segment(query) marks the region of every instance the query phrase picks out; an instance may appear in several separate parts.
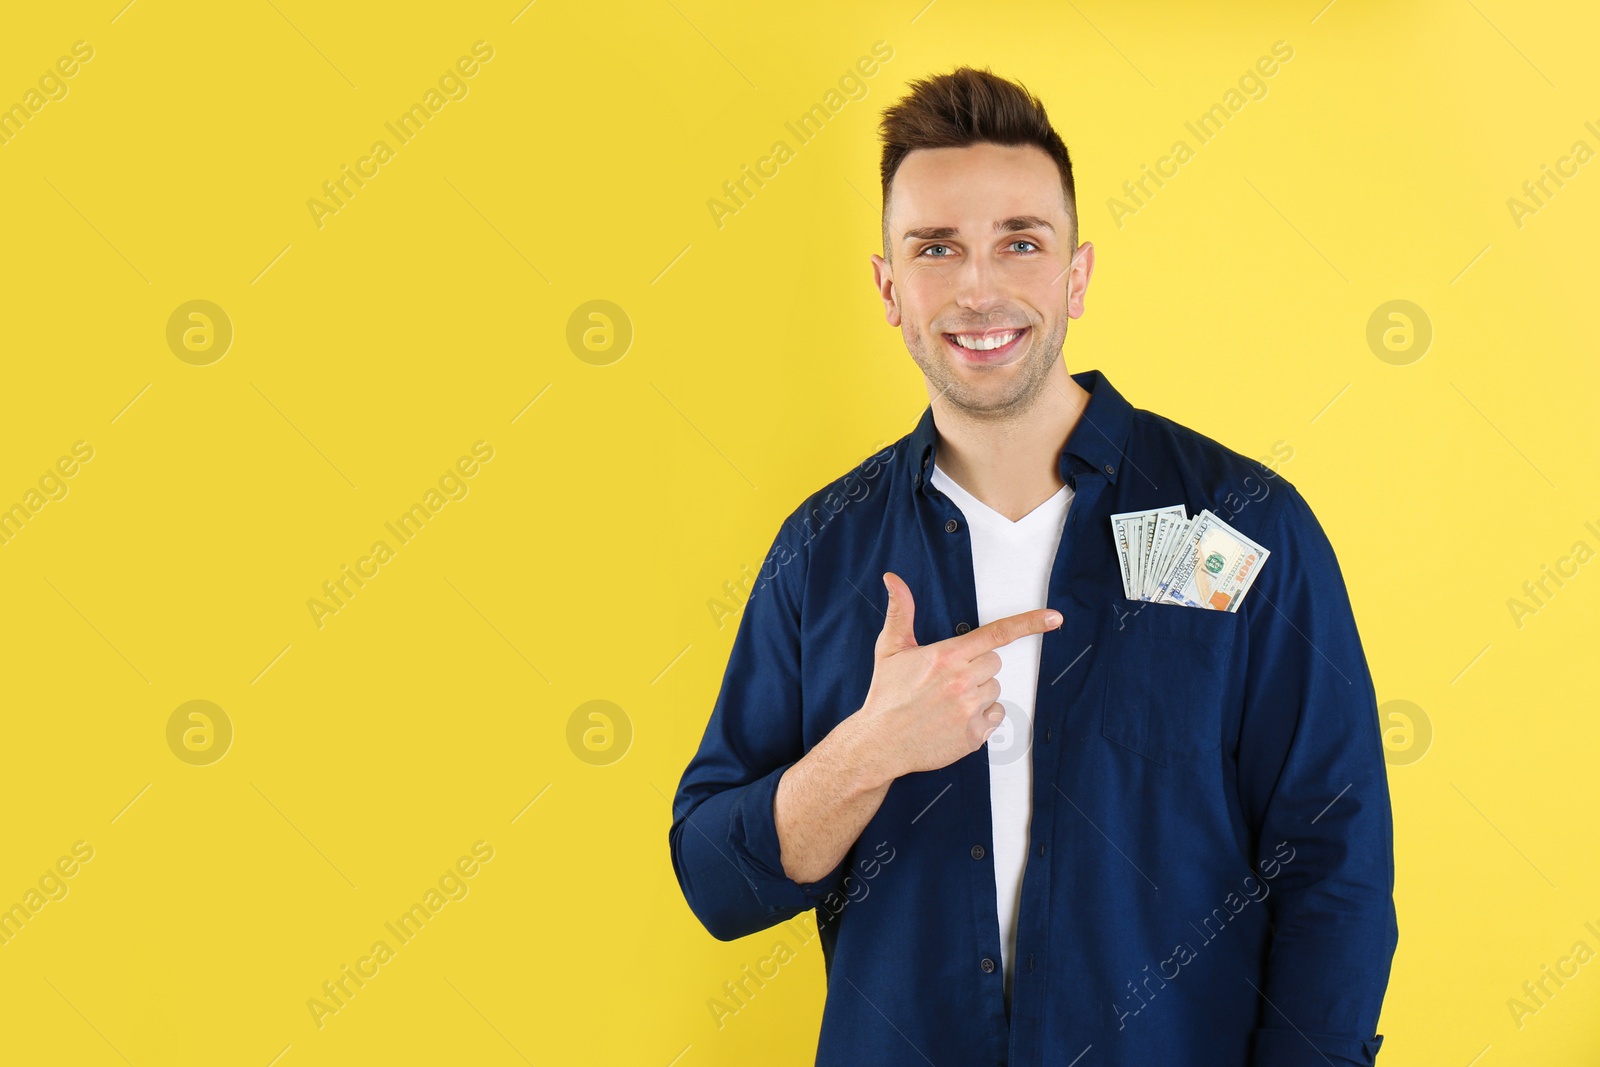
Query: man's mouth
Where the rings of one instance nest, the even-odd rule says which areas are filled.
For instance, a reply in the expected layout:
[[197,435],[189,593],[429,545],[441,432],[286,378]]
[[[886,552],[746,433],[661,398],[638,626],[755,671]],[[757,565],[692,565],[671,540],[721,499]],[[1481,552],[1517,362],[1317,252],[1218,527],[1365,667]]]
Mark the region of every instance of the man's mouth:
[[1017,328],[1001,328],[973,332],[945,333],[941,335],[948,346],[956,351],[961,358],[969,362],[988,364],[1002,361],[1011,355],[1029,332],[1029,327]]

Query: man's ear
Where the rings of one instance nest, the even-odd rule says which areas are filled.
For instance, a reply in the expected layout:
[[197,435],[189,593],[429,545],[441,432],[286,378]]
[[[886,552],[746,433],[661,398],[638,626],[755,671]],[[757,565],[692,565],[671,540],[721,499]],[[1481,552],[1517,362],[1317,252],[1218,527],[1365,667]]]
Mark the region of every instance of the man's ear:
[[884,304],[886,320],[891,327],[901,326],[901,315],[891,266],[880,256],[874,253],[870,258],[873,266],[874,282]]
[[1077,250],[1068,274],[1067,294],[1068,302],[1067,312],[1070,317],[1075,319],[1083,316],[1085,293],[1092,275],[1095,262],[1093,244],[1085,241]]

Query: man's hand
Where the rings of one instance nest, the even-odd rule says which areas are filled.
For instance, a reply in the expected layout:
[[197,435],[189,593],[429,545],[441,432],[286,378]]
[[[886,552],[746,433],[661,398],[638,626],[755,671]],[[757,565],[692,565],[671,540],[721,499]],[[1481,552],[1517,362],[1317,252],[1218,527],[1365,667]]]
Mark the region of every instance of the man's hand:
[[942,768],[978,749],[1004,720],[1005,711],[997,702],[1002,691],[995,677],[1002,663],[997,649],[1022,637],[1055,629],[1063,620],[1057,611],[1042,608],[1000,619],[960,635],[924,646],[918,645],[913,634],[914,602],[908,586],[891,571],[883,576],[890,597],[884,625],[876,641],[874,671],[866,701],[857,714],[868,743],[863,747],[888,780],[906,773]]

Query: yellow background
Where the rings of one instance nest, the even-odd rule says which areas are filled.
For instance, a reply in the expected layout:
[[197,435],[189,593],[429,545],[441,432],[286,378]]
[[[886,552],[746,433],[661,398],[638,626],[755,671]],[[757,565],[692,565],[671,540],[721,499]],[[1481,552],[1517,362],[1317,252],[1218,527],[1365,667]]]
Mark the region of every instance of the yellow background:
[[[1593,256],[1600,164],[1590,163],[1519,227],[1506,202],[1600,125],[1591,15],[1572,3],[1254,4],[1227,15],[1175,5],[933,3],[764,5],[688,0],[368,6],[104,0],[9,11],[0,45],[0,104],[17,101],[80,39],[95,53],[0,151],[4,388],[0,392],[0,506],[18,502],[77,440],[95,453],[0,551],[6,760],[0,906],[20,899],[80,839],[95,853],[0,951],[4,1062],[98,1064],[597,1063],[810,1064],[824,991],[817,941],[719,1029],[706,1003],[784,933],[716,943],[684,906],[667,857],[668,799],[702,732],[735,632],[707,607],[760,561],[781,519],[803,496],[910,429],[926,400],[920,379],[870,285],[879,234],[876,117],[910,79],[970,61],[1040,93],[1075,157],[1082,234],[1099,253],[1086,316],[1070,327],[1067,368],[1101,368],[1126,396],[1256,457],[1290,446],[1282,472],[1305,492],[1339,552],[1381,701],[1410,700],[1424,758],[1392,722],[1400,943],[1382,1021],[1387,1065],[1589,1064],[1600,1055],[1600,964],[1590,963],[1519,1029],[1506,1003],[1600,926],[1600,865],[1593,848],[1600,564],[1588,563],[1519,628],[1506,602],[1600,526],[1594,443]],[[305,606],[480,439],[495,458],[320,629]],[[495,857],[320,1030],[306,1005],[479,840]],[[306,205],[481,39],[494,57],[320,229]],[[1153,198],[1118,227],[1106,202],[1153,163],[1279,39],[1295,55]],[[1392,366],[1367,347],[1367,318],[1392,298],[1420,305],[1436,334],[1423,359]],[[187,700],[215,702],[235,729],[224,759],[192,767],[167,747],[167,720]],[[168,317],[196,298],[220,305],[235,333],[223,359],[194,367],[167,347]],[[613,301],[632,323],[632,346],[607,366],[581,361],[566,341],[569,316],[589,300]],[[784,131],[881,39],[894,55],[808,145]],[[633,735],[623,758],[595,766],[568,739],[573,712],[591,699],[614,702]],[[795,154],[720,228],[706,203],[782,138]]]

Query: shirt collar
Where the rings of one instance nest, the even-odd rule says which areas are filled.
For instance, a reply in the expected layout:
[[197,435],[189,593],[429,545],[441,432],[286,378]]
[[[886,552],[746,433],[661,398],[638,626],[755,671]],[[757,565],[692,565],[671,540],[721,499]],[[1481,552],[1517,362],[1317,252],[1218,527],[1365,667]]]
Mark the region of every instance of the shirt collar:
[[[1092,369],[1071,375],[1073,380],[1090,395],[1085,408],[1062,449],[1059,465],[1060,478],[1070,484],[1076,484],[1075,475],[1080,468],[1098,472],[1115,484],[1121,472],[1124,452],[1132,423],[1132,407],[1100,370]],[[938,435],[930,402],[909,438],[906,456],[913,486],[926,492],[935,459]],[[1082,468],[1074,464],[1073,457],[1082,462]]]

